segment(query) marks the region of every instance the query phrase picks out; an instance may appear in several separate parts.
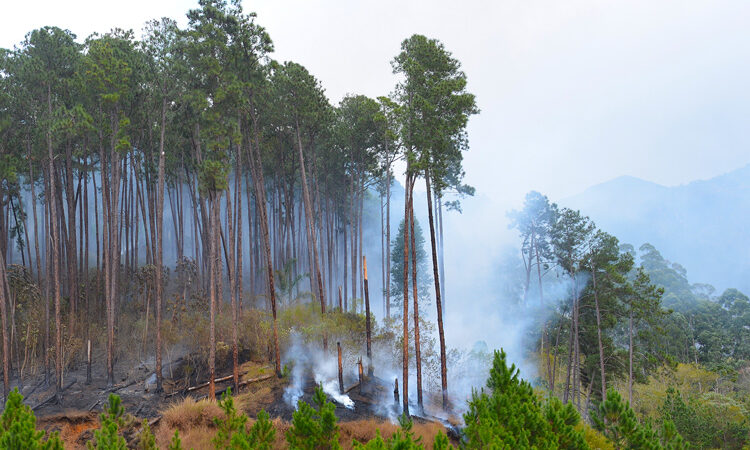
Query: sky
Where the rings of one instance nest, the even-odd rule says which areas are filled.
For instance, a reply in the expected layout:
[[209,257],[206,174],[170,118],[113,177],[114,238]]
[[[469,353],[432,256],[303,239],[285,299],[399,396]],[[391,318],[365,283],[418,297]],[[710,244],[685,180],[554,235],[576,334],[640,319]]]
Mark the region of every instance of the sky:
[[[321,80],[331,101],[336,103],[347,93],[375,96],[391,93],[396,80],[389,65],[403,39],[417,32],[441,40],[460,62],[468,78],[468,90],[476,94],[481,113],[471,119],[468,131],[471,149],[465,154],[466,181],[476,187],[479,194],[499,205],[519,205],[528,190],[536,189],[556,200],[577,194],[588,187],[625,174],[667,185],[676,185],[721,174],[750,163],[750,122],[750,29],[745,21],[750,15],[750,1],[649,0],[609,1],[554,0],[446,1],[245,0],[245,10],[258,12],[258,22],[267,28],[276,46],[275,59],[298,61]],[[198,2],[189,0],[111,2],[98,0],[30,0],[6,4],[0,23],[0,47],[11,47],[20,42],[27,31],[49,24],[72,30],[81,40],[93,31],[104,32],[115,26],[139,31],[146,20],[169,15],[185,25],[184,14]]]

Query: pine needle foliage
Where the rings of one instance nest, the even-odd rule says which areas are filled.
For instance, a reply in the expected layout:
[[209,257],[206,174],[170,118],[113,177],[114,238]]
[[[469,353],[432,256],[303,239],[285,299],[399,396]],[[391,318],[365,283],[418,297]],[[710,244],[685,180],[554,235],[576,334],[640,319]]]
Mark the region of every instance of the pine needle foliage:
[[293,413],[292,425],[286,434],[287,441],[290,449],[302,449],[306,450],[325,449],[335,450],[341,448],[339,441],[339,430],[335,413],[335,405],[328,401],[322,387],[317,386],[313,396],[314,408],[303,401],[298,401],[298,409]]

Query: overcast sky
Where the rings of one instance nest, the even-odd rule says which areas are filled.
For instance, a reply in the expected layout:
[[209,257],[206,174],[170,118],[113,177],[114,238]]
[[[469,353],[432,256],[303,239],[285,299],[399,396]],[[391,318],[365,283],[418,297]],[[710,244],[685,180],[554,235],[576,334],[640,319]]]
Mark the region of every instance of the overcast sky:
[[[482,1],[364,1],[260,0],[244,2],[245,9],[258,12],[258,22],[267,28],[276,46],[275,59],[298,61],[321,80],[332,103],[348,92],[376,96],[390,93],[395,81],[389,64],[403,39],[416,32],[440,39],[462,64],[482,112],[470,121],[469,136],[471,148],[466,157],[467,180],[482,194],[502,204],[519,203],[526,190],[537,189],[557,200],[619,175],[632,175],[670,186],[723,173],[750,163],[750,121],[750,1],[639,0],[613,1],[544,0]],[[48,24],[70,29],[82,39],[93,31],[105,32],[114,26],[139,30],[146,20],[168,15],[185,24],[184,13],[198,3],[184,0],[137,0],[114,2],[98,0],[29,0],[5,4],[0,22],[0,46],[13,47],[30,30]]]

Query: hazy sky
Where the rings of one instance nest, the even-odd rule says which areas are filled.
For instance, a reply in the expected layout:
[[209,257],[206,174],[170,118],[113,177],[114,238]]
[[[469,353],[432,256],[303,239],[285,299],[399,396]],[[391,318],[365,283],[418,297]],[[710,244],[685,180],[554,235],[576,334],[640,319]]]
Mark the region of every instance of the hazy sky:
[[[402,40],[415,32],[440,39],[462,64],[482,112],[471,120],[469,134],[471,149],[466,155],[467,179],[483,194],[502,204],[518,203],[527,190],[537,189],[557,199],[576,193],[592,185],[626,173],[670,186],[722,173],[750,163],[750,26],[750,1],[591,1],[525,0],[503,1],[365,1],[260,0],[244,2],[245,9],[257,11],[259,23],[267,28],[276,46],[275,59],[299,61],[321,80],[331,100],[337,103],[346,92],[375,96],[390,93],[395,82],[389,65]],[[93,31],[103,32],[115,26],[140,30],[146,20],[166,15],[185,23],[184,13],[198,3],[188,0],[108,2],[99,0],[29,1],[6,3],[0,23],[0,46],[9,47],[21,41],[28,30],[48,24],[70,29],[81,39]]]

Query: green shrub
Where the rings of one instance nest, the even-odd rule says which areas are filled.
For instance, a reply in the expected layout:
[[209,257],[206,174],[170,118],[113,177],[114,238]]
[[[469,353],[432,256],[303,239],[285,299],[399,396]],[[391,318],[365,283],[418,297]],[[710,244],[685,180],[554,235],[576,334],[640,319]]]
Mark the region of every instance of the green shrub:
[[312,407],[302,400],[298,401],[298,409],[293,413],[292,426],[285,435],[290,449],[340,449],[337,419],[335,415],[335,405],[328,401],[323,389],[319,386],[315,390],[313,398],[316,408]]
[[182,446],[181,441],[179,435],[179,430],[175,430],[175,432],[170,443],[168,447],[168,450],[182,450]]
[[[380,434],[379,429],[376,433],[376,437],[365,444],[354,441],[353,446],[355,449],[368,450],[412,450],[424,449],[424,445],[421,442],[421,438],[415,438],[411,430],[413,425],[412,421],[403,414],[399,419],[400,429],[393,434],[388,440],[384,440]],[[453,448],[445,435],[440,431],[436,436],[433,445],[433,450],[452,450]]]
[[52,434],[47,441],[42,440],[46,432],[36,430],[36,419],[31,409],[23,403],[23,397],[16,388],[10,392],[6,401],[5,408],[0,419],[0,448],[5,449],[19,450],[32,449],[46,449],[55,450],[64,448],[57,432]]
[[[275,441],[275,430],[271,421],[268,413],[263,410],[261,410],[258,414],[256,421],[251,428],[247,440],[249,448],[261,450],[271,450]],[[233,445],[235,442],[233,439]]]
[[245,430],[245,425],[248,417],[244,414],[237,414],[236,408],[234,407],[233,398],[231,395],[231,388],[228,388],[224,393],[221,400],[219,402],[219,406],[224,413],[224,419],[214,418],[214,422],[217,428],[217,433],[213,440],[214,445],[216,449],[227,449],[231,448],[232,437],[234,434]]
[[629,403],[625,402],[617,391],[610,389],[607,393],[605,401],[601,403],[593,416],[595,428],[606,436],[613,444],[616,449],[652,449],[657,450],[664,449],[675,450],[688,448],[684,440],[679,434],[671,421],[665,421],[659,434],[654,430],[648,422],[641,424],[637,419]]
[[469,410],[464,416],[466,445],[471,448],[566,448],[587,449],[588,447],[581,432],[575,428],[580,419],[578,413],[569,405],[564,407],[555,398],[542,405],[529,383],[519,377],[519,370],[513,365],[508,368],[505,352],[495,352],[493,364],[487,384],[489,392],[474,392],[469,403]]
[[151,431],[147,418],[143,420],[142,429],[139,438],[137,448],[139,450],[158,450],[155,442],[155,437]]
[[105,450],[123,450],[127,449],[126,440],[118,434],[119,428],[123,423],[123,417],[124,409],[121,404],[121,400],[119,396],[110,393],[104,413],[100,414],[101,428],[94,432],[94,442],[88,442],[86,446],[90,449]]
[[661,422],[672,422],[675,429],[680,434],[691,444],[699,448],[743,448],[747,441],[750,430],[747,419],[747,413],[742,405],[727,397],[716,393],[708,393],[696,398],[689,398],[686,402],[680,392],[671,387],[666,390],[666,396],[662,405],[659,409]]
[[253,449],[266,450],[271,449],[275,440],[275,430],[268,414],[262,410],[258,413],[258,418],[248,433],[246,428],[247,416],[243,413],[238,414],[233,402],[230,387],[223,395],[219,405],[225,416],[223,420],[214,419],[218,431],[213,441],[216,449]]

